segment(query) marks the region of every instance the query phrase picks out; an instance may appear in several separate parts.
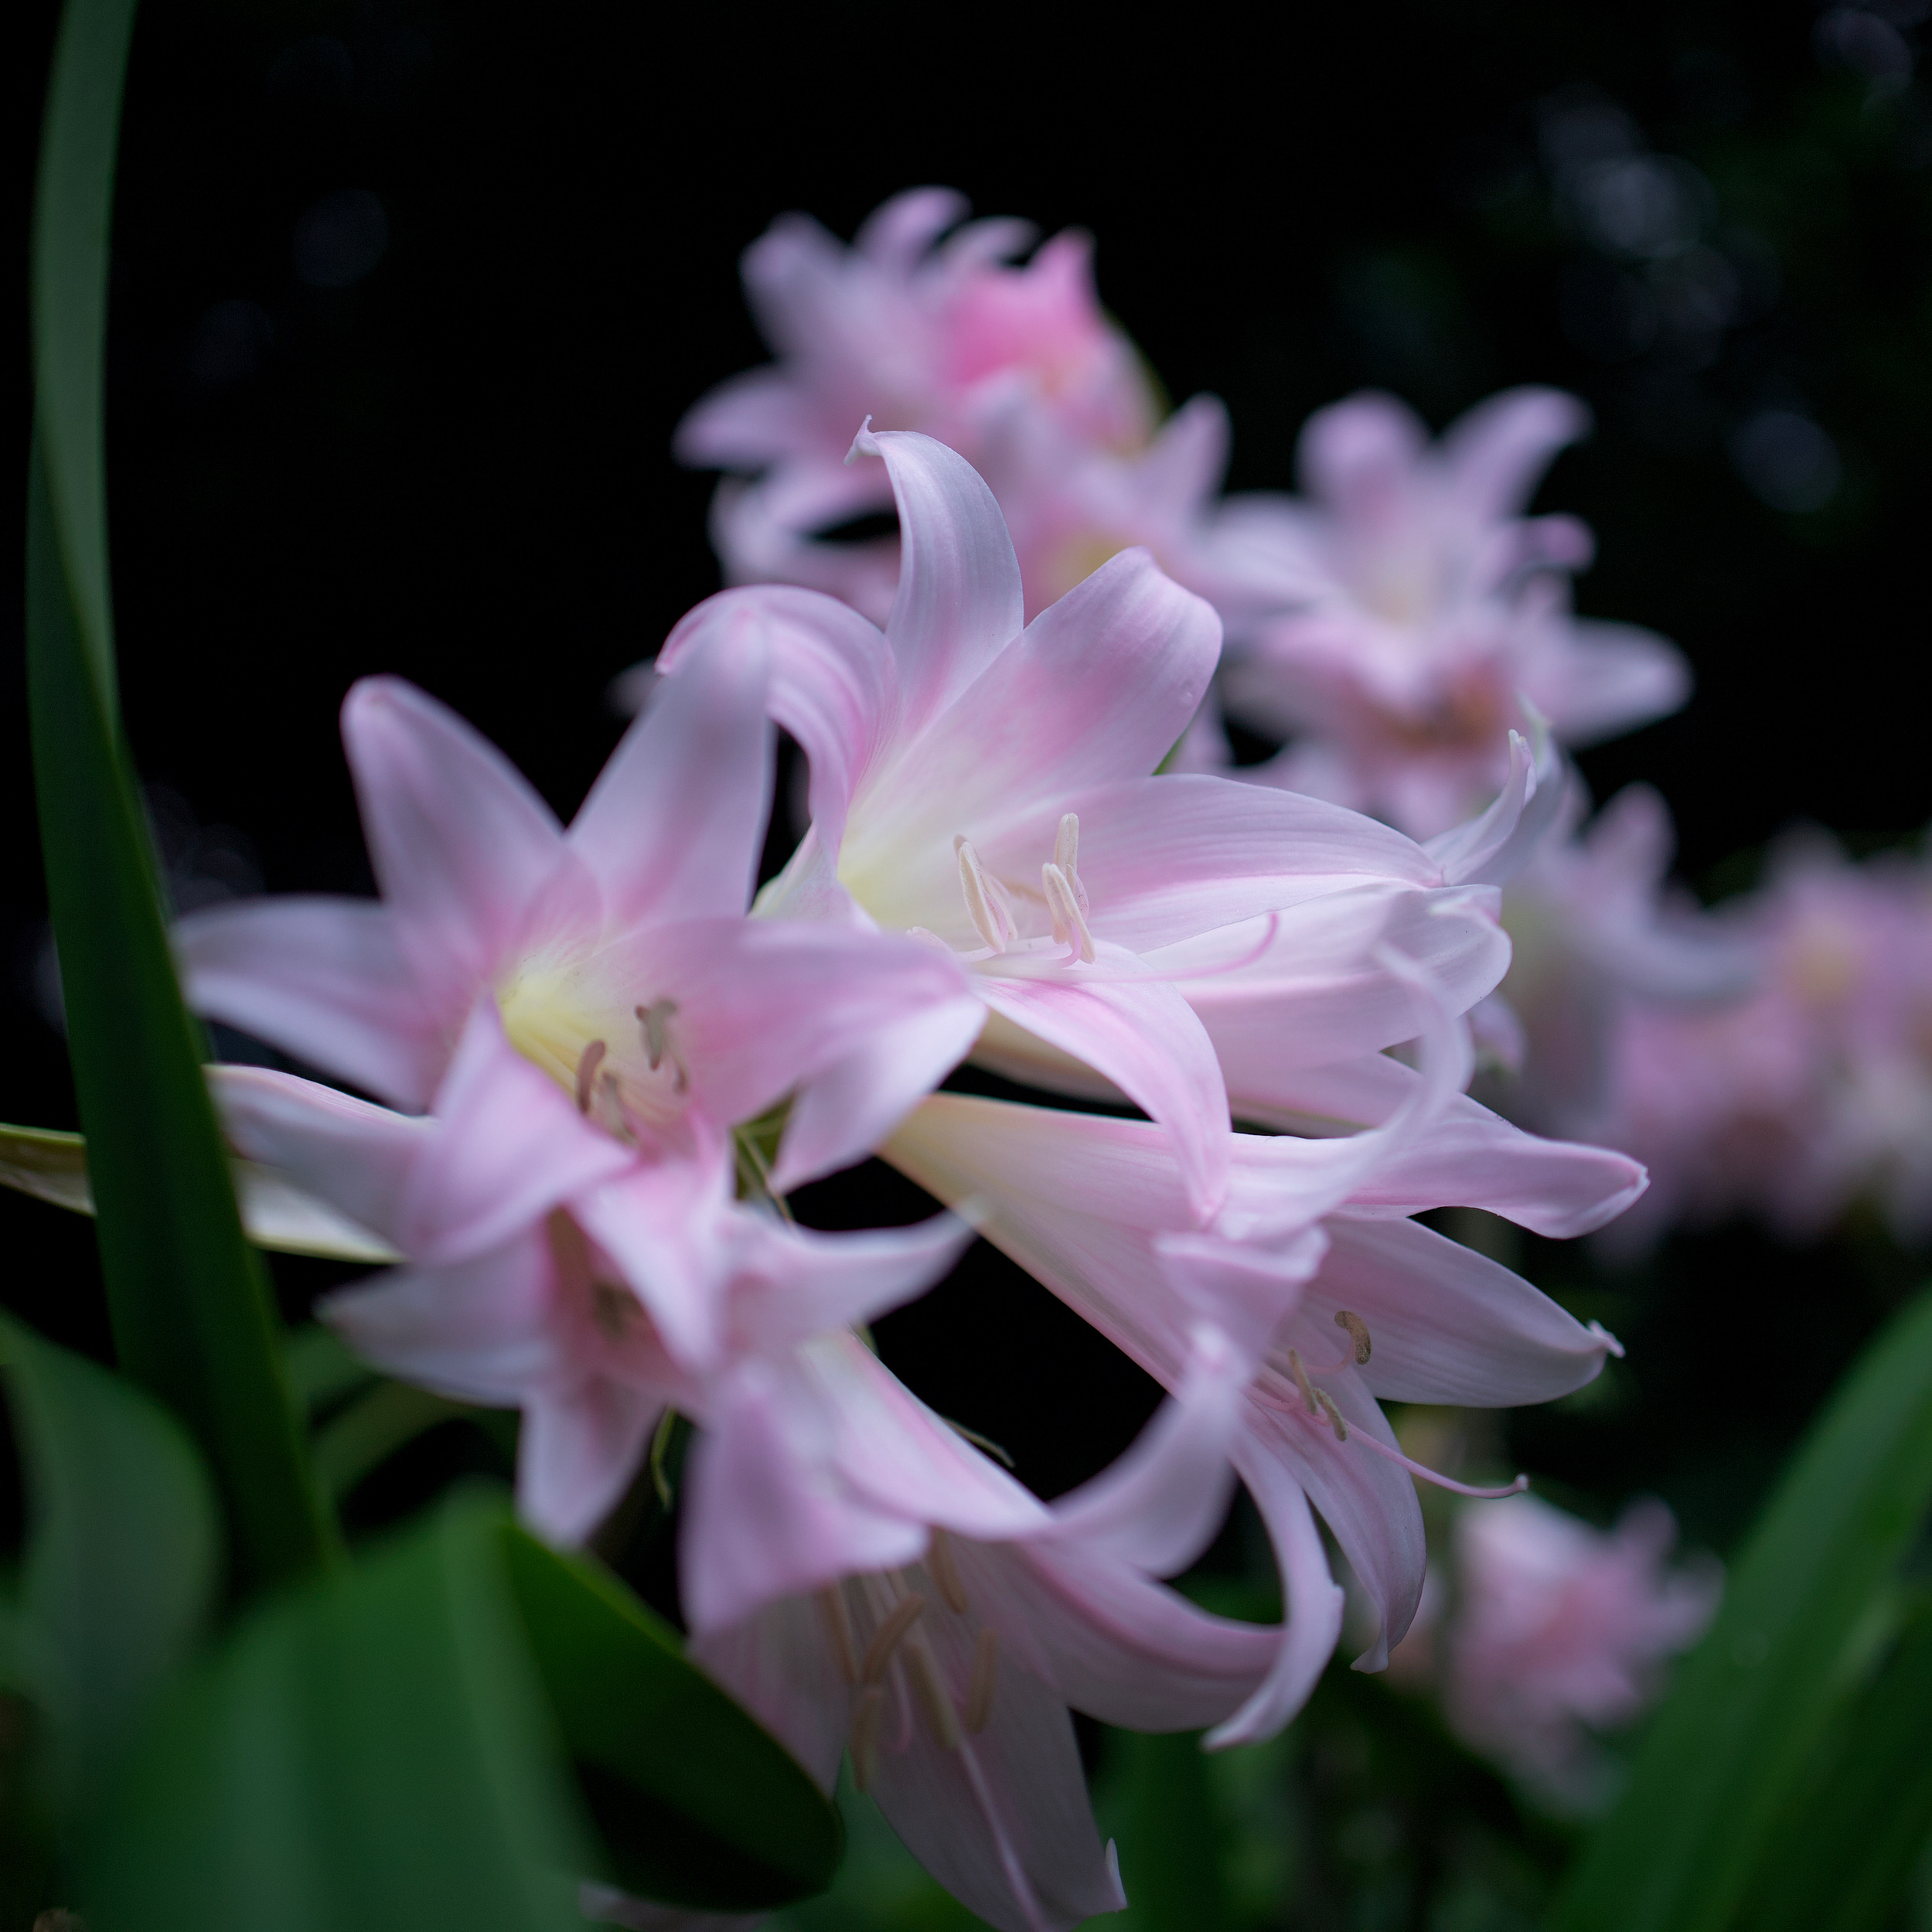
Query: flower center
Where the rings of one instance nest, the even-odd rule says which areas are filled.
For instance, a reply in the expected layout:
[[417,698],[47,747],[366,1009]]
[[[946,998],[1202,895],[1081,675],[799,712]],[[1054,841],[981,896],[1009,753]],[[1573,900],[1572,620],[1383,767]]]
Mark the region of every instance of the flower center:
[[[1054,943],[1068,946],[1065,963],[1094,963],[1097,953],[1087,921],[1090,901],[1078,872],[1078,819],[1071,812],[1062,816],[1055,838],[1054,859],[1042,864],[1039,898],[1046,911]],[[986,949],[994,956],[1007,952],[1020,938],[1019,923],[1007,886],[986,870],[972,843],[962,835],[953,840],[960,885],[968,918]],[[1017,895],[1026,900],[1036,896],[1021,888]]]
[[574,959],[540,957],[523,962],[497,989],[498,1003],[506,1035],[514,1048],[571,1094],[580,1111],[618,1138],[631,1143],[657,1134],[675,1123],[684,1112],[690,1075],[679,1047],[676,1001],[663,996],[642,1001],[610,984],[594,956]]

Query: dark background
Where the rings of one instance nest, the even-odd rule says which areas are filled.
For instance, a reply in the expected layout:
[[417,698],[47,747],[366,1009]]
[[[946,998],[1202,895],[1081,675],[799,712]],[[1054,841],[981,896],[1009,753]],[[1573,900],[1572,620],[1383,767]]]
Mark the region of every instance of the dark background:
[[[737,254],[778,211],[806,208],[842,233],[902,186],[956,184],[979,210],[1095,231],[1102,292],[1177,400],[1210,389],[1232,409],[1235,486],[1285,486],[1305,414],[1365,382],[1395,388],[1438,425],[1498,387],[1548,380],[1589,397],[1599,431],[1557,464],[1538,502],[1587,517],[1601,545],[1580,605],[1675,636],[1700,679],[1686,712],[1585,758],[1600,795],[1643,776],[1676,808],[1688,875],[1709,891],[1748,880],[1753,851],[1798,816],[1880,842],[1911,834],[1927,816],[1924,717],[1910,667],[1923,657],[1932,111],[1910,77],[1918,5],[1828,18],[1808,5],[1482,3],[1290,9],[1239,35],[1207,15],[759,10],[155,1],[136,35],[118,203],[107,383],[111,519],[126,716],[183,891],[368,889],[334,716],[355,676],[385,670],[417,679],[491,734],[567,815],[618,735],[605,687],[717,581],[702,527],[710,481],[672,465],[672,427],[711,383],[762,357],[736,288]],[[1661,1487],[1700,1538],[1727,1543],[1782,1450],[1910,1270],[1858,1228],[1801,1256],[1736,1232],[1674,1249],[1656,1270],[1612,1278],[1579,1251],[1532,1250],[1530,1271],[1624,1332],[1633,1356],[1592,1407],[1524,1421],[1509,1446],[1569,1501],[1600,1516],[1634,1487]],[[1152,1392],[1044,1294],[981,1250],[960,1279],[886,1326],[886,1351],[938,1406],[1011,1445],[1024,1477],[1051,1493],[1100,1464],[1146,1412]],[[60,1038],[43,1015],[43,934],[11,547],[0,596],[0,793],[9,826],[0,892],[6,1116],[72,1124]],[[1669,180],[1727,295],[1715,305],[1581,210],[1575,167],[1619,148]],[[8,1300],[71,1341],[105,1346],[87,1231],[32,1203],[3,1198]],[[39,92],[54,10],[39,0],[9,16],[10,259],[22,261]],[[1,523],[17,532],[29,404],[22,303],[14,301]],[[825,1219],[909,1217],[912,1191],[862,1177],[816,1198]],[[318,1264],[278,1264],[291,1308],[335,1276]]]

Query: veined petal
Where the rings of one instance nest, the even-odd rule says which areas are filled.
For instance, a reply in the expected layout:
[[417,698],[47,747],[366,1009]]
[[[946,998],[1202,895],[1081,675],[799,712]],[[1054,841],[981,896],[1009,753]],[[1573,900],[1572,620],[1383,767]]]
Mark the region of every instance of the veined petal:
[[[1160,980],[1086,980],[1075,973],[1034,979],[999,977],[989,969],[976,976],[982,996],[995,1012],[1101,1072],[1151,1116],[1168,1136],[1182,1170],[1195,1218],[1214,1213],[1226,1191],[1231,1126],[1226,1093],[1211,1042],[1194,1010],[1176,989]],[[1107,946],[1102,959],[1120,949]]]
[[209,1068],[210,1081],[229,1144],[249,1160],[286,1175],[358,1223],[387,1239],[395,1239],[402,1217],[401,1206],[414,1167],[436,1134],[435,1125],[426,1118],[402,1115],[289,1074],[257,1067],[223,1065]]
[[932,438],[910,432],[872,433],[862,428],[853,447],[857,455],[884,458],[897,504],[901,535],[901,571],[898,591],[885,631],[897,663],[905,729],[913,734],[974,680],[1024,628],[1023,592],[1018,563],[1005,521],[991,491],[965,459]]
[[1202,1728],[1224,1719],[1267,1675],[1279,1645],[1281,1632],[1211,1616],[1130,1566],[1081,1545],[1043,1538],[1006,1545],[956,1541],[952,1552],[969,1600],[1007,1634],[1002,1642],[1024,1649],[1024,1660],[1062,1701],[1106,1722],[1137,1729],[1167,1731]]
[[[1429,1133],[1402,1148],[1365,1181],[1354,1203],[1389,1213],[1413,1213],[1446,1205],[1481,1206],[1552,1238],[1570,1238],[1603,1226],[1629,1207],[1647,1185],[1643,1165],[1616,1150],[1532,1136],[1460,1093],[1446,1100]],[[1416,1089],[1416,1072],[1383,1055],[1285,1073],[1272,1087],[1269,1106],[1249,1109],[1264,1123],[1308,1131],[1333,1130],[1334,1124],[1380,1124]]]
[[1442,867],[1445,877],[1452,883],[1502,884],[1528,863],[1554,829],[1566,787],[1566,772],[1553,738],[1536,719],[1536,748],[1513,728],[1509,734],[1509,772],[1495,801],[1475,819],[1429,841],[1425,849]]
[[771,716],[798,741],[806,758],[809,775],[809,807],[822,847],[835,855],[843,836],[847,806],[896,716],[898,676],[890,646],[877,629],[844,604],[821,593],[785,585],[760,585],[721,593],[693,610],[673,631],[657,660],[661,670],[673,673],[715,633],[734,625],[757,624],[770,655],[768,704]]
[[632,1152],[581,1116],[561,1088],[509,1047],[492,999],[479,1000],[437,1098],[438,1132],[414,1166],[399,1206],[398,1244],[422,1261],[452,1261],[477,1254],[520,1233],[568,1198],[622,1171],[635,1159]]
[[1307,1497],[1293,1477],[1252,1438],[1241,1438],[1235,1445],[1236,1465],[1266,1525],[1281,1574],[1285,1619],[1272,1666],[1266,1678],[1235,1714],[1210,1733],[1205,1742],[1211,1750],[1263,1739],[1276,1733],[1305,1704],[1339,1641],[1344,1606],[1344,1593],[1334,1583]]
[[564,1390],[543,1390],[525,1399],[518,1450],[516,1488],[520,1513],[544,1536],[554,1542],[577,1543],[589,1535],[621,1499],[640,1463],[646,1442],[665,1404],[662,1395],[601,1375]]
[[[882,1812],[921,1864],[970,1910],[1001,1932],[1069,1932],[1094,1915],[1119,1910],[1126,1903],[1093,1820],[1073,1729],[1065,1706],[1017,1660],[1007,1663],[986,1727],[950,1750],[941,1748],[918,1719],[911,1746],[901,1753],[881,1750],[873,1789]],[[973,1664],[959,1623],[949,1619],[930,1634],[942,1678],[963,1686]]]
[[1352,885],[1395,881],[1420,887],[1440,884],[1440,871],[1418,845],[1399,833],[1337,806],[1207,775],[1177,773],[1061,795],[1047,817],[1018,819],[980,844],[982,859],[995,871],[1013,877],[1034,876],[1062,812],[1077,813],[1080,823],[1079,871],[1089,895],[1095,932],[1142,953]]
[[189,1003],[196,1011],[232,1024],[402,1107],[425,1108],[454,1041],[452,1019],[424,1001],[399,949],[390,911],[373,901],[292,896],[206,908],[186,914],[175,926],[172,941]]
[[1379,1399],[1504,1407],[1552,1400],[1593,1381],[1615,1345],[1600,1330],[1586,1327],[1530,1284],[1494,1262],[1410,1220],[1358,1220],[1343,1214],[1328,1222],[1329,1250],[1323,1265],[1303,1292],[1302,1306],[1315,1331],[1327,1334],[1337,1310],[1347,1309],[1365,1320],[1373,1342],[1370,1361],[1358,1371],[1365,1385]]
[[[1039,616],[917,737],[909,739],[867,797],[867,812],[889,814],[896,824],[930,820],[930,836],[943,839],[1047,809],[1057,825],[1068,796],[1084,788],[1146,778],[1187,728],[1205,692],[1219,653],[1221,625],[1211,607],[1166,577],[1144,549],[1121,551]],[[1021,875],[1037,871],[1041,853],[1035,850]]]
[[613,929],[646,918],[742,915],[754,887],[769,808],[772,752],[766,717],[768,653],[762,628],[747,615],[710,626],[701,646],[686,652],[677,676],[664,682],[646,710],[632,724],[594,785],[567,834],[571,849],[588,864],[601,891],[605,919]]
[[548,808],[502,754],[445,707],[398,678],[362,679],[344,700],[342,726],[373,867],[394,922],[394,940],[431,1010],[450,1016],[465,1012],[478,988],[491,976],[562,858],[562,832]]

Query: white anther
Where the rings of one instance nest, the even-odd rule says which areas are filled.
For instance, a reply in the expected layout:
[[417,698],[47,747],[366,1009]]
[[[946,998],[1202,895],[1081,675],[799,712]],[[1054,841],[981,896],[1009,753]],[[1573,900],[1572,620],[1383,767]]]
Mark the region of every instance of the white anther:
[[1353,1345],[1353,1358],[1357,1366],[1366,1365],[1371,1359],[1372,1348],[1371,1335],[1366,1324],[1359,1315],[1348,1310],[1339,1310],[1334,1315],[1334,1324],[1347,1331]]
[[966,1730],[976,1735],[983,1731],[989,1720],[997,1684],[999,1646],[996,1633],[991,1628],[982,1627],[976,1638],[964,1716]]
[[1015,932],[1014,925],[998,884],[986,874],[973,845],[962,836],[955,840],[962,892],[970,920],[983,942],[996,954],[1006,951]]
[[1043,864],[1041,870],[1043,890],[1051,918],[1053,936],[1056,942],[1066,944],[1070,949],[1065,963],[1093,963],[1096,956],[1093,939],[1085,918],[1082,906],[1065,874],[1055,863]]
[[956,1750],[961,1740],[959,1719],[942,1681],[938,1665],[922,1634],[916,1634],[905,1646],[904,1660],[914,1696],[936,1741],[945,1750]]
[[880,1726],[885,1699],[883,1688],[872,1684],[860,1691],[855,1702],[849,1739],[854,1784],[861,1793],[870,1789],[876,1769]]
[[1078,871],[1079,824],[1077,813],[1068,813],[1062,816],[1056,835],[1053,862],[1065,877],[1083,916],[1089,911],[1089,897]]
[[932,1532],[925,1564],[949,1608],[959,1615],[968,1612],[969,1603],[954,1559],[947,1532],[937,1526]]
[[859,1678],[859,1665],[853,1633],[842,1590],[836,1585],[819,1590],[815,1596],[843,1681],[848,1685],[856,1684]]
[[590,1112],[597,1072],[608,1051],[606,1043],[600,1038],[589,1042],[579,1061],[575,1078],[575,1099],[579,1112],[587,1116]]
[[881,1682],[895,1649],[925,1609],[925,1598],[915,1593],[899,1600],[877,1627],[867,1648],[860,1669],[861,1679],[868,1685]]

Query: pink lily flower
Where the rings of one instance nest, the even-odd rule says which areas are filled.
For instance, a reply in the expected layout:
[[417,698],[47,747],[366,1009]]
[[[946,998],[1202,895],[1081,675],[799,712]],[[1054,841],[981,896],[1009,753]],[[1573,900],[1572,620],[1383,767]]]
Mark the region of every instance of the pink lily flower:
[[1700,1008],[1634,1004],[1623,1016],[1611,1048],[1604,1133],[1655,1164],[1660,1194],[1624,1239],[1651,1240],[1671,1222],[1706,1223],[1738,1212],[1754,1215],[1789,1239],[1815,1239],[1856,1200],[1872,1201],[1902,1244],[1917,1244],[1932,1232],[1932,870],[1923,859],[1891,854],[1856,867],[1821,834],[1789,843],[1762,891],[1716,916],[1760,962],[1757,986],[1743,997]]
[[952,1265],[970,1232],[946,1215],[917,1228],[835,1236],[794,1228],[731,1201],[729,1161],[717,1142],[688,1159],[643,1164],[508,1044],[492,1003],[479,1004],[428,1116],[404,1115],[295,1076],[251,1067],[216,1069],[216,1092],[232,1145],[298,1189],[323,1200],[396,1251],[402,1266],[329,1297],[319,1311],[361,1356],[388,1372],[459,1399],[522,1410],[517,1493],[526,1518],[557,1541],[581,1541],[613,1507],[636,1472],[648,1434],[668,1405],[701,1420],[720,1415],[755,1373],[779,1373],[801,1347],[918,1295]]
[[955,965],[929,948],[855,929],[745,920],[770,792],[764,643],[743,625],[627,733],[567,833],[500,755],[432,699],[394,679],[366,679],[349,693],[342,725],[383,901],[290,898],[208,908],[179,922],[175,944],[194,1004],[398,1106],[419,1110],[441,1085],[479,1005],[494,1001],[508,1042],[574,1102],[577,1111],[642,1161],[675,1156],[795,1095],[781,1160],[791,1184],[856,1159],[966,1051],[982,1013]]
[[1291,1615],[1269,1676],[1210,1742],[1244,1742],[1277,1729],[1303,1702],[1340,1634],[1341,1609],[1313,1518],[1322,1515],[1381,1613],[1381,1631],[1358,1665],[1379,1668],[1412,1618],[1422,1588],[1425,1550],[1411,1474],[1427,1474],[1402,1456],[1376,1399],[1504,1405],[1549,1399],[1593,1379],[1614,1339],[1579,1324],[1511,1273],[1405,1218],[1449,1202],[1481,1205],[1552,1235],[1582,1232],[1619,1212],[1644,1185],[1641,1169],[1600,1150],[1530,1141],[1461,1098],[1467,1050],[1437,1006],[1420,1073],[1382,1061],[1402,1079],[1368,1130],[1327,1140],[1235,1134],[1226,1204],[1204,1230],[1197,1228],[1173,1154],[1148,1124],[942,1094],[926,1101],[884,1146],[884,1156],[942,1201],[973,1200],[982,1232],[1170,1389],[1183,1378],[1188,1333],[1205,1317],[1232,1336],[1250,1371],[1232,1458],[1269,1525]]
[[967,204],[952,191],[927,188],[901,193],[874,213],[848,250],[806,216],[783,216],[745,254],[743,274],[751,306],[780,361],[730,380],[695,406],[679,428],[676,450],[685,462],[759,475],[721,485],[711,520],[714,538],[731,582],[785,581],[825,590],[882,622],[894,596],[896,545],[819,543],[813,533],[891,505],[878,476],[844,466],[852,424],[869,413],[884,428],[920,430],[983,465],[1017,417],[1053,428],[1076,448],[1133,452],[1146,444],[1157,420],[1153,393],[1132,346],[1101,311],[1092,285],[1090,239],[1069,230],[1044,243],[1023,267],[1010,263],[1034,237],[1029,223],[1007,219],[959,224]]
[[1586,413],[1572,397],[1532,387],[1500,394],[1467,414],[1432,448],[1422,423],[1394,397],[1367,393],[1319,411],[1303,428],[1298,462],[1308,502],[1258,496],[1232,500],[1222,513],[1222,540],[1236,576],[1252,588],[1272,581],[1273,614],[1256,617],[1230,608],[1231,655],[1223,694],[1232,716],[1292,742],[1278,761],[1249,775],[1369,810],[1423,837],[1455,824],[1503,780],[1510,729],[1524,725],[1525,700],[1564,745],[1586,745],[1670,713],[1688,696],[1688,669],[1672,646],[1637,628],[1575,618],[1567,606],[1567,575],[1590,561],[1590,533],[1573,518],[1520,514],[1549,460],[1586,426]]
[[[1164,577],[1143,550],[1124,552],[1024,628],[1016,554],[992,493],[959,455],[924,436],[862,433],[854,451],[883,455],[898,496],[904,546],[899,592],[884,634],[849,608],[810,591],[774,587],[728,591],[699,607],[673,632],[658,661],[672,686],[720,631],[754,613],[772,641],[772,709],[809,759],[812,827],[783,874],[759,898],[760,913],[908,930],[959,959],[990,1014],[980,1058],[1048,1084],[1127,1095],[1170,1133],[1198,1211],[1212,1213],[1226,1187],[1229,1095],[1208,1014],[1228,1038],[1266,1030],[1277,1043],[1242,1070],[1244,1111],[1276,1094],[1277,1067],[1378,1050],[1413,1032],[1411,1003],[1391,973],[1368,962],[1378,943],[1416,944],[1466,1007],[1492,989],[1508,961],[1487,888],[1451,887],[1444,857],[1345,809],[1207,776],[1151,775],[1193,717],[1215,663],[1219,625],[1209,608]],[[1532,784],[1520,759],[1497,813],[1456,848],[1460,877],[1474,877],[1509,844]]]
[[1443,1703],[1453,1728],[1473,1747],[1493,1758],[1561,1809],[1583,1813],[1599,1808],[1609,1794],[1610,1767],[1595,1734],[1627,1726],[1653,1702],[1662,1688],[1665,1661],[1696,1642],[1716,1610],[1722,1575],[1714,1559],[1670,1571],[1665,1566],[1677,1535],[1670,1510],[1654,1500],[1631,1504],[1611,1532],[1600,1532],[1538,1498],[1525,1495],[1458,1515],[1454,1539],[1459,1601],[1441,1640]]

